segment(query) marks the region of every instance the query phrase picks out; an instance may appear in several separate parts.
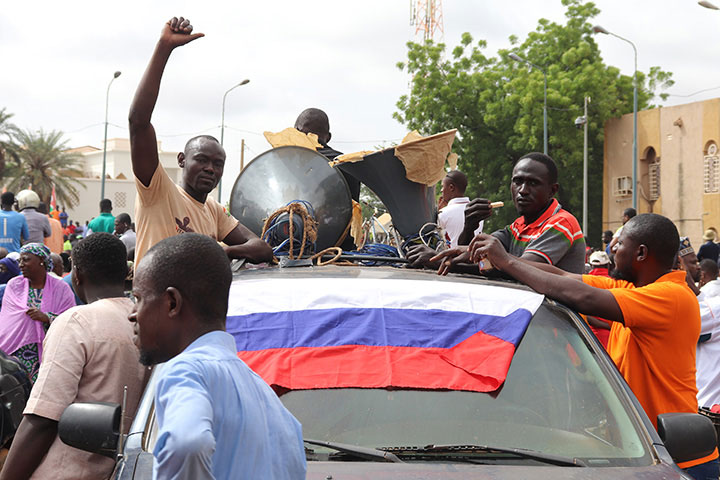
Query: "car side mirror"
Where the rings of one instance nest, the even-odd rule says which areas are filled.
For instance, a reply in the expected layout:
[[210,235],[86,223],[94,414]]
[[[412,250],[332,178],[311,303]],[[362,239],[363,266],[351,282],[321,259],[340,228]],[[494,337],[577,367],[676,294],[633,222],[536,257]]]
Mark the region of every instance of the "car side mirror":
[[686,413],[669,413],[657,415],[657,421],[658,433],[668,451],[676,463],[690,461],[710,455],[718,445],[715,427],[710,419],[700,414]]
[[74,403],[68,406],[60,417],[58,428],[58,434],[61,440],[66,444],[79,449],[111,458],[116,458],[120,433],[121,406],[115,403],[97,402],[90,403]]

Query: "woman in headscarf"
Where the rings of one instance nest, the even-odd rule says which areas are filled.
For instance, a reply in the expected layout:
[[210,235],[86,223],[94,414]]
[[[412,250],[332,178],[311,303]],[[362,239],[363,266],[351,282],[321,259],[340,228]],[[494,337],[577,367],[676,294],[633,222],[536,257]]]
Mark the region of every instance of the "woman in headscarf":
[[11,279],[21,274],[17,261],[9,257],[4,257],[6,258],[0,259],[0,285],[6,284]]
[[21,247],[19,265],[22,275],[11,279],[7,284],[0,312],[0,350],[17,358],[25,367],[34,383],[36,379],[42,355],[42,344],[47,330],[54,317],[75,305],[74,296],[69,286],[60,279],[48,274],[53,265],[50,256],[50,251],[44,244],[31,243]]

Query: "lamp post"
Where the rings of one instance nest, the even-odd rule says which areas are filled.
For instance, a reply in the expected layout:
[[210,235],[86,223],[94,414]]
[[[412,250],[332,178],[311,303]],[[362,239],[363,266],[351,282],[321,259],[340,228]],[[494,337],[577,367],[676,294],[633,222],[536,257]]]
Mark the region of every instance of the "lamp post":
[[121,75],[121,71],[116,71],[108,85],[106,96],[105,122],[104,129],[103,156],[102,170],[101,185],[101,200],[105,198],[105,188],[106,166],[107,139],[108,121],[109,92],[113,81]]
[[601,33],[613,36],[626,42],[632,46],[634,53],[634,65],[633,88],[633,137],[632,172],[632,207],[637,210],[637,124],[637,112],[638,108],[637,85],[637,50],[635,44],[629,40],[625,38],[613,33],[598,25],[595,25],[592,30],[596,33]]
[[[244,79],[239,83],[235,85],[226,91],[223,96],[222,105],[221,135],[220,144],[224,147],[224,129],[225,125],[224,121],[225,113],[225,104],[226,98],[229,92],[238,87],[249,83],[250,79]],[[218,202],[221,203],[222,182],[222,178],[220,178],[218,184]]]
[[588,126],[589,122],[587,108],[590,101],[590,97],[584,97],[584,115],[575,119],[575,124],[578,128],[583,127],[584,131],[583,169],[583,222],[582,229],[585,235],[587,235],[587,219],[588,215],[587,211],[588,199],[588,181],[587,177],[588,161]]
[[525,63],[533,68],[540,70],[544,77],[544,96],[543,119],[543,153],[547,155],[548,153],[548,141],[547,118],[547,75],[545,70],[539,66],[534,64],[514,53],[509,54],[509,56],[512,59],[516,61]]

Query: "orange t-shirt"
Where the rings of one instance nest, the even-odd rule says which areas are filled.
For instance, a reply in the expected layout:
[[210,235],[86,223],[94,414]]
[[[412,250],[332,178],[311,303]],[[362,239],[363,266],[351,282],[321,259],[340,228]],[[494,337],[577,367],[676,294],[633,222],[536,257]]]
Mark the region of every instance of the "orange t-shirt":
[[137,265],[146,252],[154,245],[164,239],[181,233],[190,232],[205,234],[220,242],[238,225],[238,221],[209,195],[204,203],[198,202],[172,181],[160,163],[159,163],[147,188],[135,177],[137,196],[135,213],[137,230],[135,254],[135,264]]
[[[700,331],[700,316],[698,299],[686,284],[684,271],[675,271],[664,275],[651,284],[637,288],[631,282],[596,276],[583,275],[583,280],[586,284],[611,291],[623,314],[624,324],[613,322],[608,343],[607,351],[656,428],[658,414],[675,412],[698,413],[695,353]],[[679,465],[682,469],[717,458],[717,450],[709,456]]]
[[61,254],[64,250],[63,246],[64,244],[64,236],[62,227],[60,221],[53,218],[48,218],[51,228],[51,236],[44,239],[44,244],[50,249],[52,253]]

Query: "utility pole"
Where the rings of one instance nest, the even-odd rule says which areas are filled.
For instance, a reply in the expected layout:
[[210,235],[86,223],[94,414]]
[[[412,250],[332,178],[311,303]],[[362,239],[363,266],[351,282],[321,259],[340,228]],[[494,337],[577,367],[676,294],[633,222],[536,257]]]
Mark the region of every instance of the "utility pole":
[[241,143],[240,162],[240,171],[241,173],[244,169],[244,157],[245,143],[244,139],[241,139]]
[[584,140],[583,163],[583,233],[587,236],[588,197],[588,126],[589,122],[588,115],[588,104],[590,101],[590,97],[584,97]]

